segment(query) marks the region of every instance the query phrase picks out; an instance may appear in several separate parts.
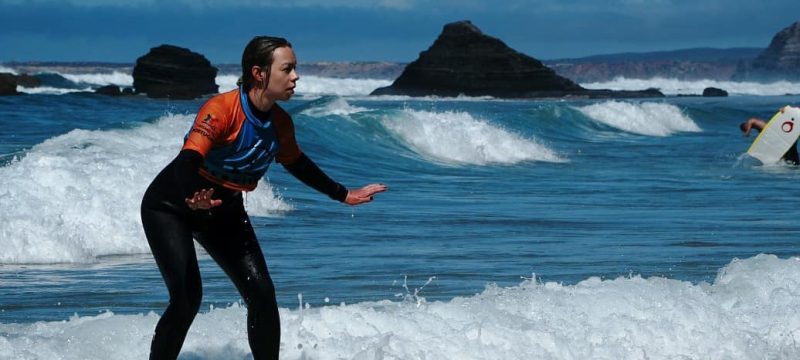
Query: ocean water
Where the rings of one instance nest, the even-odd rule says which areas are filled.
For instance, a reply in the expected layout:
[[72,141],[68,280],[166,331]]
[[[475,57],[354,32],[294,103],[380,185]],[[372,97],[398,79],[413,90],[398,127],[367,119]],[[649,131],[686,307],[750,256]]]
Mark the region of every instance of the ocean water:
[[[753,84],[621,79],[585,87],[622,88],[660,87],[668,95],[699,93],[705,85],[725,88],[734,95],[726,98],[678,97],[632,100],[501,100],[488,98],[370,97],[366,95],[389,80],[339,79],[302,76],[296,97],[284,104],[294,118],[301,147],[333,178],[351,187],[382,181],[390,187],[372,203],[357,208],[338,204],[302,185],[276,164],[246,202],[277,288],[282,321],[282,359],[794,359],[800,357],[800,262],[797,192],[800,168],[786,165],[765,166],[743,155],[753,138],[742,137],[737,124],[751,116],[769,117],[783,105],[799,103],[800,83]],[[46,85],[16,97],[0,98],[0,359],[146,359],[152,331],[169,298],[142,232],[138,212],[140,199],[150,179],[179,152],[181,140],[203,100],[185,101],[103,96],[82,92],[106,84],[131,85],[130,74],[40,74]],[[225,275],[198,246],[204,289],[204,302],[187,338],[181,359],[251,359],[246,339],[245,308]],[[216,79],[223,91],[234,87],[236,76],[223,74]]]

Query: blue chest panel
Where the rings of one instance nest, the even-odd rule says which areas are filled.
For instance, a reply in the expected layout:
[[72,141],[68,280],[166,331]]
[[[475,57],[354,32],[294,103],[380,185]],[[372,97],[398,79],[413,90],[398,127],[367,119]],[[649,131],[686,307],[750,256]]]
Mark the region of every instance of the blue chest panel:
[[205,169],[217,178],[242,184],[251,184],[257,182],[267,171],[269,166],[277,154],[279,147],[271,113],[268,120],[263,123],[253,115],[249,107],[246,92],[240,89],[240,103],[246,117],[235,141],[227,146],[212,148],[207,155],[205,161]]

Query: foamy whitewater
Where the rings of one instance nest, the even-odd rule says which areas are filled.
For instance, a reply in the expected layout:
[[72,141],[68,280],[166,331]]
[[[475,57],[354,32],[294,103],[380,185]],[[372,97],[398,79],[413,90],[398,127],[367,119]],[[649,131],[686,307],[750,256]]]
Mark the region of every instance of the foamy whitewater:
[[[0,190],[0,223],[4,224],[0,231],[0,244],[10,250],[0,253],[0,263],[9,264],[40,263],[89,262],[102,255],[148,253],[149,249],[143,238],[140,219],[135,211],[150,180],[174,157],[181,145],[181,139],[194,117],[185,115],[168,115],[153,124],[147,124],[135,129],[100,131],[75,130],[48,140],[32,148],[23,158],[15,160],[0,168],[0,177],[4,178],[4,185]],[[253,201],[247,202],[250,213],[256,216],[269,216],[271,212],[288,210],[292,208],[274,195],[269,184],[262,183],[252,195]]]
[[[384,301],[281,309],[282,329],[282,359],[401,359],[424,358],[449,359],[670,359],[674,358],[735,359],[791,359],[800,356],[800,314],[791,310],[800,306],[800,258],[780,259],[773,256],[762,255],[746,260],[734,260],[720,271],[713,283],[696,284],[662,278],[623,277],[612,280],[590,278],[573,285],[527,280],[516,286],[506,288],[490,285],[481,293],[444,302],[428,302],[418,296],[399,301]],[[0,324],[0,357],[10,359],[139,359],[147,357],[150,338],[158,316],[152,313],[141,315],[119,315],[109,312],[95,316],[73,317],[65,321],[24,324]],[[234,305],[229,307],[207,309],[197,316],[184,345],[182,358],[201,359],[250,359],[244,326],[245,307]]]
[[[796,190],[800,175],[796,165],[763,165],[743,155],[755,136],[743,137],[737,125],[751,116],[768,118],[786,104],[800,104],[800,96],[754,95],[768,90],[746,83],[729,98],[669,97],[660,99],[552,100],[368,96],[371,91],[391,81],[301,76],[296,98],[281,104],[293,116],[299,146],[332,178],[353,189],[377,181],[390,186],[371,203],[356,208],[340,204],[306,187],[276,163],[245,202],[276,288],[282,322],[281,359],[797,359],[800,352],[800,268]],[[147,185],[178,152],[184,136],[204,100],[180,101],[79,93],[105,84],[130,85],[127,74],[47,74],[43,75],[50,90],[0,98],[0,328],[0,359],[147,359],[154,328],[169,298],[140,226],[139,205]],[[197,246],[204,299],[179,359],[249,359],[245,306],[223,271]],[[217,79],[221,91],[233,90],[237,76],[222,73]],[[665,85],[659,81],[630,85],[637,89]]]

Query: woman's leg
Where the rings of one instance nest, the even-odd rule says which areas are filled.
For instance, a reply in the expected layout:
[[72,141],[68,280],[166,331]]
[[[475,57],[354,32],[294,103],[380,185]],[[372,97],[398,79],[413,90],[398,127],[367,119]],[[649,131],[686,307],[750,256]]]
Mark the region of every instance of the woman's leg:
[[187,223],[174,213],[142,207],[141,216],[144,230],[154,258],[161,272],[169,292],[169,304],[157,324],[151,346],[150,359],[176,359],[180,351],[189,328],[195,316],[199,309],[202,297],[202,285],[190,227]]
[[249,343],[255,360],[266,359],[278,359],[280,347],[280,322],[274,287],[262,252],[249,219],[241,203],[241,196],[236,199],[231,199],[219,209],[214,209],[215,214],[206,231],[194,235],[197,240],[220,266],[230,278],[240,293],[248,308],[248,331]]

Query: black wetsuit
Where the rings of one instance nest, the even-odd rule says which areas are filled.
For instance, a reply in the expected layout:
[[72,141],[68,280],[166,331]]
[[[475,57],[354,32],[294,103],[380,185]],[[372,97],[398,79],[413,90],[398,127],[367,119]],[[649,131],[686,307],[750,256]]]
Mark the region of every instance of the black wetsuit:
[[[197,174],[204,160],[200,154],[191,150],[183,150],[156,178],[145,192],[141,207],[141,217],[147,239],[169,292],[169,305],[158,322],[151,346],[150,359],[173,359],[177,358],[188,330],[200,306],[202,297],[202,284],[194,246],[192,239],[196,239],[233,282],[247,305],[248,338],[254,359],[278,359],[280,344],[280,322],[274,287],[263,254],[243,205],[242,194],[213,183]],[[348,189],[328,178],[308,157],[302,154],[296,162],[284,166],[291,174],[313,188],[339,201],[344,201]],[[214,188],[213,198],[222,200],[222,205],[206,210],[191,210],[185,202],[196,190]]]

